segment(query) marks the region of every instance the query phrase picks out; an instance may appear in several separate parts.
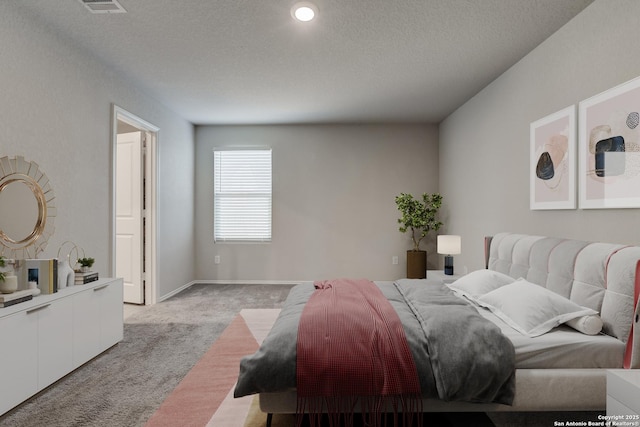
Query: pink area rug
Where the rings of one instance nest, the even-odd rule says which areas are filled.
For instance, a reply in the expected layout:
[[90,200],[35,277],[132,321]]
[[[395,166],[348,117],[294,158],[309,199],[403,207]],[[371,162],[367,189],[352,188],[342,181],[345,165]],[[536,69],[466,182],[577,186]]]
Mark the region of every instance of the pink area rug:
[[231,427],[244,427],[249,414],[255,415],[255,405],[253,396],[237,399],[233,399],[233,390],[238,376],[240,359],[244,356],[255,352],[271,328],[279,313],[280,309],[245,309],[239,313],[216,341],[166,399],[148,421],[144,427],[206,426]]

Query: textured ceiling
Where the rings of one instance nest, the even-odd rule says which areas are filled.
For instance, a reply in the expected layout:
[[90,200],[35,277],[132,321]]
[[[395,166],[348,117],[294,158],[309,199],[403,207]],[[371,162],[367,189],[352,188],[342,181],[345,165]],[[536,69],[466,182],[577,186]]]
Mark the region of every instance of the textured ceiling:
[[292,21],[290,9],[296,0],[119,0],[128,14],[91,14],[78,0],[20,0],[17,5],[37,20],[117,71],[186,119],[196,124],[255,124],[272,123],[439,122],[533,49],[590,4],[594,0],[315,0],[319,10],[319,19],[307,24]]

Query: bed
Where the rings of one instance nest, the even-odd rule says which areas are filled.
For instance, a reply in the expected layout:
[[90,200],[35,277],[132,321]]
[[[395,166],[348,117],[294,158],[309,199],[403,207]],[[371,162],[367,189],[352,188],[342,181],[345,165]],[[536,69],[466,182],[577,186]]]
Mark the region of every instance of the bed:
[[[422,393],[421,410],[427,412],[483,411],[590,411],[606,409],[606,370],[620,368],[640,369],[640,336],[638,297],[640,286],[640,247],[509,233],[500,233],[486,240],[486,269],[470,273],[448,286],[428,279],[419,281],[406,279],[393,282],[374,282],[386,294],[393,288],[401,294],[415,294],[414,298],[430,298],[446,300],[457,306],[450,298],[454,298],[466,307],[455,316],[471,320],[476,315],[488,321],[490,334],[498,330],[502,332],[498,347],[505,348],[513,347],[513,367],[508,359],[508,351],[498,355],[500,364],[506,365],[506,371],[495,372],[499,377],[490,395],[479,396],[460,393],[443,396],[439,385]],[[295,347],[290,347],[291,336],[292,306],[305,304],[310,284],[302,284],[293,289],[274,327],[258,352],[243,359],[235,396],[259,394],[261,411],[268,413],[296,413],[299,402],[295,385],[295,364],[285,372],[276,369],[281,364],[267,347],[287,347],[295,354]],[[531,309],[518,306],[518,300],[536,301]],[[444,321],[435,319],[434,324],[446,325],[451,319]],[[404,325],[407,335],[415,335],[410,327]]]

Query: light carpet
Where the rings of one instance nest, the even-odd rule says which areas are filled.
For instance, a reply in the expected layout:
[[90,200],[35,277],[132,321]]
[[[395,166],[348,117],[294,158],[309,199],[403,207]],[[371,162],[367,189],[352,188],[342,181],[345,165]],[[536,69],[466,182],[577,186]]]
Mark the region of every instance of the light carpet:
[[233,398],[233,390],[238,376],[240,359],[244,356],[255,352],[270,330],[280,311],[279,309],[243,309],[211,347],[167,398],[146,424],[146,427],[206,426],[243,427],[251,411],[250,425],[259,425],[260,419],[266,420],[266,415],[260,412],[254,403],[254,396],[249,396],[238,399]]

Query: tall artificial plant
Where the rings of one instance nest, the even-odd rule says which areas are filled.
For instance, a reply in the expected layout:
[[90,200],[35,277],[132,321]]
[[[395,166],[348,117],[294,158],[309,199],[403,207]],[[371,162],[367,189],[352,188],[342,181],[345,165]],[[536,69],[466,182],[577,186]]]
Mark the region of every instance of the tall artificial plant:
[[419,251],[420,242],[426,237],[431,230],[436,231],[444,224],[435,218],[442,203],[442,196],[437,193],[432,194],[424,193],[422,196],[422,200],[416,199],[410,194],[401,193],[395,200],[397,207],[403,216],[397,220],[400,225],[399,230],[404,233],[410,230],[414,246],[413,251]]

